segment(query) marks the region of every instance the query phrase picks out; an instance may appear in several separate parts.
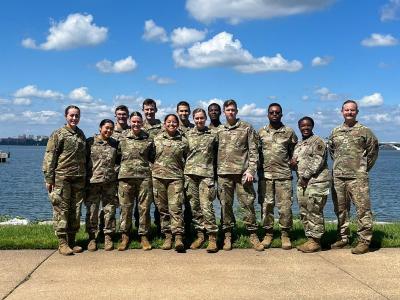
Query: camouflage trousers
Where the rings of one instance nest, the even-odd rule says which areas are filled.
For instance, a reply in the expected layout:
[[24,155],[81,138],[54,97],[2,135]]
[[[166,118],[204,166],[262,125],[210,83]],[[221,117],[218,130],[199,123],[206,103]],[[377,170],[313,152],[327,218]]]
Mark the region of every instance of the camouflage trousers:
[[193,175],[185,175],[185,189],[188,200],[189,200],[193,217],[192,221],[194,225],[195,231],[202,231],[206,230],[208,234],[209,233],[215,233],[219,230],[216,224],[215,214],[213,204],[216,194],[214,179],[212,178],[205,177]]
[[85,181],[85,177],[79,177],[61,178],[55,177],[55,185],[53,190],[49,195],[49,197],[53,207],[53,224],[56,236],[60,236],[70,233],[77,233],[80,227],[81,205],[84,199]]
[[120,209],[120,227],[119,229],[121,233],[129,233],[132,228],[132,214],[134,205],[138,206],[139,222],[138,235],[146,235],[149,233],[150,225],[150,206],[152,198],[152,194],[153,190],[151,177],[148,178],[129,178],[119,179],[118,188],[118,194]]
[[330,181],[320,182],[310,184],[305,188],[304,188],[297,184],[297,197],[299,205],[300,211],[300,218],[303,224],[304,229],[306,237],[310,237],[320,239],[325,231],[323,210],[326,203],[329,192],[330,184]]
[[293,223],[292,209],[291,208],[293,200],[292,197],[292,179],[267,179],[263,178],[261,183],[259,192],[263,198],[262,209],[262,225],[265,229],[267,233],[272,233],[274,224],[274,207],[276,206],[278,210],[279,216],[279,223],[281,230],[289,232]]
[[333,181],[332,196],[335,212],[338,219],[338,238],[344,240],[349,239],[350,231],[349,227],[350,209],[351,201],[354,203],[357,215],[357,222],[358,228],[357,232],[360,242],[370,244],[372,237],[372,231],[373,223],[369,193],[369,187],[368,178],[342,178],[334,177]]
[[184,230],[183,209],[182,209],[184,198],[184,183],[183,179],[167,179],[157,178],[153,177],[153,185],[154,197],[158,210],[160,214],[161,226],[161,231],[163,234],[168,233],[184,235]]
[[218,192],[221,205],[223,228],[224,231],[231,231],[234,225],[235,219],[233,209],[234,192],[236,191],[239,204],[243,212],[243,221],[248,231],[253,232],[257,230],[257,226],[254,205],[256,194],[252,183],[242,183],[242,174],[234,174],[232,175],[222,175],[218,176]]
[[117,189],[117,183],[116,181],[108,183],[92,183],[88,185],[85,202],[86,210],[86,231],[90,234],[98,234],[99,226],[99,209],[101,203],[104,214],[104,227],[103,232],[106,234],[110,234],[115,232],[116,224],[116,207],[118,206]]

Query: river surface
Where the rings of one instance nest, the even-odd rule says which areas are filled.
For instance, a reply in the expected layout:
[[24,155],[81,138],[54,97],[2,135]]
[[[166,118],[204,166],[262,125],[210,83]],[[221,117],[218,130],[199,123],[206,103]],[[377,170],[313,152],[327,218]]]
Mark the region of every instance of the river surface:
[[[1,150],[11,152],[11,158],[5,163],[0,163],[0,215],[6,215],[14,217],[18,216],[32,220],[50,220],[52,217],[52,209],[45,190],[43,176],[41,168],[45,147],[37,146],[1,146]],[[375,220],[380,221],[400,221],[400,204],[399,200],[400,194],[400,151],[381,150],[375,166],[370,174],[370,189],[372,205]],[[331,220],[335,219],[331,197],[329,197],[328,202],[325,208],[325,217]],[[298,213],[298,205],[295,198],[293,206],[294,214]],[[217,216],[219,216],[219,202],[214,200]],[[256,203],[256,210],[260,211],[260,207]],[[85,212],[83,207],[82,215],[84,216]],[[352,210],[354,216],[354,207]],[[237,200],[235,204],[237,207]]]

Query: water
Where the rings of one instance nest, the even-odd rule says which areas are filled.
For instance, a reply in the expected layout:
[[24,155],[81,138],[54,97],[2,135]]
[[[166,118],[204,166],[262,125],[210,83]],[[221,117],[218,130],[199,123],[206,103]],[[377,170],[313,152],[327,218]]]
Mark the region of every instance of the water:
[[[52,212],[51,205],[48,199],[44,184],[43,175],[41,171],[41,166],[44,153],[45,147],[27,146],[2,146],[1,150],[11,152],[11,158],[5,163],[0,163],[0,215],[18,216],[32,220],[48,220],[52,218]],[[398,197],[400,194],[400,151],[382,150],[375,166],[370,174],[370,188],[372,205],[374,216],[377,221],[400,221],[400,206],[398,203]],[[335,219],[332,202],[330,197],[324,211],[327,219]],[[298,213],[298,206],[296,201],[293,206],[294,213]],[[215,200],[217,217],[219,215],[219,207]]]

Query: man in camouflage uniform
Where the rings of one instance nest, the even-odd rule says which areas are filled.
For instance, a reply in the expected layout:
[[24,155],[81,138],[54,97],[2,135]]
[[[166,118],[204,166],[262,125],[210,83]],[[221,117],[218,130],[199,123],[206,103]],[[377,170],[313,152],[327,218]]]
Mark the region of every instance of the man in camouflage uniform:
[[294,148],[298,140],[294,130],[281,123],[282,113],[282,109],[279,103],[271,103],[268,108],[268,115],[269,123],[259,130],[259,150],[260,154],[259,175],[260,184],[259,187],[259,195],[262,200],[262,223],[265,230],[266,234],[262,242],[265,248],[270,247],[273,237],[274,215],[274,207],[277,206],[279,214],[279,221],[281,232],[282,248],[286,250],[291,249],[291,242],[289,236],[293,221],[291,208],[292,204],[292,177],[290,163]]
[[177,105],[176,112],[179,118],[179,129],[184,135],[189,130],[193,128],[194,128],[194,124],[189,121],[189,117],[191,112],[189,103],[185,101],[180,101]]
[[257,227],[254,205],[255,197],[255,191],[253,185],[254,177],[257,169],[258,155],[257,148],[256,133],[251,125],[237,118],[237,103],[233,100],[226,100],[223,106],[227,122],[218,132],[218,165],[217,169],[218,177],[218,187],[223,219],[224,241],[223,250],[232,250],[232,243],[231,232],[234,225],[233,201],[235,189],[241,207],[244,213],[243,221],[250,233],[250,240],[255,250],[260,251],[264,250],[263,246],[260,242],[256,233]]
[[210,119],[210,123],[208,127],[212,129],[219,128],[217,127],[222,126],[222,124],[220,121],[221,112],[221,108],[219,104],[215,103],[211,103],[208,107],[208,115]]
[[323,210],[326,203],[329,192],[330,184],[330,177],[327,162],[327,148],[325,142],[319,137],[313,134],[314,120],[309,117],[303,117],[298,121],[298,125],[303,138],[301,142],[296,145],[291,163],[292,168],[296,170],[297,174],[297,197],[300,208],[300,217],[304,227],[305,234],[308,239],[308,241],[297,247],[298,250],[307,253],[315,252],[321,250],[320,240],[324,232],[324,219]]
[[338,220],[338,239],[335,243],[331,245],[332,249],[342,248],[348,246],[350,233],[349,226],[350,200],[356,206],[358,230],[358,243],[356,247],[352,249],[352,254],[362,254],[369,251],[369,247],[372,237],[372,228],[373,224],[369,191],[368,173],[374,165],[378,156],[379,145],[377,139],[370,129],[359,123],[356,119],[358,112],[358,107],[356,102],[352,100],[348,100],[344,102],[341,112],[344,118],[344,123],[333,130],[329,139],[329,149],[333,162],[333,186],[332,193],[335,210]]
[[113,138],[118,141],[119,140],[121,135],[124,130],[130,129],[129,124],[128,126],[129,111],[126,105],[120,105],[115,108],[115,117],[116,119],[115,126],[112,137]]

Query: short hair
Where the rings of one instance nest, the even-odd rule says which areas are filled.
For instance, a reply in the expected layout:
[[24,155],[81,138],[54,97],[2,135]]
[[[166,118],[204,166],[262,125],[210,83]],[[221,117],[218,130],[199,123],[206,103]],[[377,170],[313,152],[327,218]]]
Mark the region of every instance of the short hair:
[[351,103],[355,104],[356,106],[357,112],[358,110],[358,105],[356,101],[354,100],[349,99],[345,101],[344,102],[342,105],[342,111],[343,109],[343,108],[346,104]]
[[269,109],[274,106],[276,106],[280,108],[281,114],[283,111],[281,105],[278,103],[271,103],[268,107],[268,111],[269,113]]
[[77,106],[74,105],[70,105],[66,107],[65,110],[65,116],[69,115],[68,114],[69,109],[77,109],[79,112],[80,115],[80,108]]
[[127,106],[125,105],[120,105],[116,107],[114,112],[116,113],[118,110],[122,110],[125,111],[129,116],[129,110]]
[[237,110],[237,105],[236,101],[232,99],[230,99],[226,100],[223,104],[223,106],[224,110],[227,106],[234,105]]
[[113,125],[114,128],[114,122],[112,120],[108,119],[104,119],[100,122],[99,127],[101,127],[107,123],[109,123]]
[[305,120],[307,120],[311,122],[313,128],[314,126],[314,121],[311,117],[307,116],[306,116],[302,117],[302,118],[298,120],[298,125],[300,128],[300,123]]
[[156,107],[157,109],[157,106],[156,101],[150,98],[148,98],[144,100],[142,105],[142,109],[144,109],[144,106],[147,105],[153,105],[155,109]]
[[164,119],[164,123],[165,123],[167,119],[171,116],[173,116],[175,118],[177,123],[179,123],[179,119],[178,116],[177,116],[174,114],[167,114]]
[[140,117],[142,119],[143,119],[142,114],[139,112],[135,111],[131,113],[129,117],[129,119],[130,119],[135,116]]
[[208,107],[208,109],[209,111],[212,106],[217,106],[220,111],[221,111],[221,106],[217,103],[211,103]]
[[204,114],[206,119],[207,119],[207,116],[205,110],[201,108],[196,108],[193,112],[193,118],[196,116],[194,115],[198,113],[202,113]]
[[188,102],[186,101],[181,101],[177,104],[176,109],[178,111],[179,106],[185,106],[189,107],[189,111],[190,110],[190,106]]

